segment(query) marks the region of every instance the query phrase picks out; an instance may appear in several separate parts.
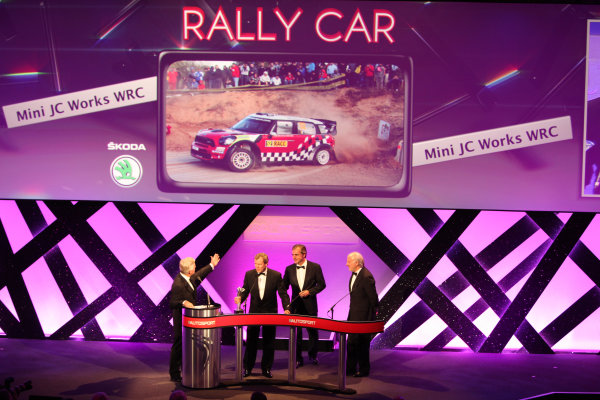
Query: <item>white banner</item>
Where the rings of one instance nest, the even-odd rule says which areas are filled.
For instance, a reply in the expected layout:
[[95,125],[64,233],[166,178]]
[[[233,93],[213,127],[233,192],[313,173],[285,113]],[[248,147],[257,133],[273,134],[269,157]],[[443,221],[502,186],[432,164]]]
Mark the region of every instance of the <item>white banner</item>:
[[569,116],[499,128],[427,141],[413,143],[413,166],[417,166],[500,152],[571,139],[572,135],[571,121]]
[[143,103],[155,101],[157,97],[157,77],[151,77],[142,79],[55,96],[11,105],[3,106],[3,110],[8,128],[27,125],[91,113]]

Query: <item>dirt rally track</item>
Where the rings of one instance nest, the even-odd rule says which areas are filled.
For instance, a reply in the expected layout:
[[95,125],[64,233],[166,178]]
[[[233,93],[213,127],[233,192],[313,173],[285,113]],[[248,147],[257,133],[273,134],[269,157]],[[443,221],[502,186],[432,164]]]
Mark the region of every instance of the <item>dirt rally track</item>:
[[[166,166],[168,176],[175,181],[193,183],[230,183],[327,185],[385,187],[397,184],[403,167],[394,160],[395,142],[391,141],[384,146],[377,138],[379,120],[385,120],[392,125],[392,135],[401,135],[403,112],[402,103],[388,92],[371,89],[343,88],[333,90],[317,92],[311,91],[226,91],[215,93],[194,92],[167,97],[166,122],[171,132],[166,138]],[[240,173],[230,171],[224,163],[206,162],[196,159],[190,155],[190,147],[198,130],[230,127],[243,118],[256,112],[265,112],[288,115],[325,118],[337,121],[335,152],[338,161],[331,161],[327,166],[316,166],[304,163],[268,166],[260,166],[247,172]]]
[[167,173],[173,179],[180,182],[205,183],[238,183],[261,184],[285,184],[363,186],[390,186],[397,183],[399,172],[397,168],[383,168],[368,164],[353,164],[341,163],[333,161],[324,166],[318,166],[302,163],[287,165],[261,166],[242,173],[230,171],[224,162],[205,162],[192,157],[189,152],[167,152]]

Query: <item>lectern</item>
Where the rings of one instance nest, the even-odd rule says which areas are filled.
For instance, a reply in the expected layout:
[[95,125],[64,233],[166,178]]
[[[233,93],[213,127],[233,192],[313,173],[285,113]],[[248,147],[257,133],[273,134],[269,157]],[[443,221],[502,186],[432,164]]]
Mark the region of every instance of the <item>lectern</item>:
[[[193,328],[182,325],[182,384],[187,387],[194,388],[214,388],[220,384],[221,348],[221,327],[215,327],[214,319],[202,320]],[[182,308],[183,320],[187,318],[206,318],[215,317],[220,314],[220,307],[213,305],[204,305],[191,308]]]

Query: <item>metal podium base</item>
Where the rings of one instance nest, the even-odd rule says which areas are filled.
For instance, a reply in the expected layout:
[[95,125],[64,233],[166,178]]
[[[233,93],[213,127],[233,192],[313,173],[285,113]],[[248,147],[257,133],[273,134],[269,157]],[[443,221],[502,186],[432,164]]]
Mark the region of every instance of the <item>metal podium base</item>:
[[[220,382],[221,350],[221,328],[191,328],[183,326],[182,339],[182,385],[191,388],[204,389],[217,387]],[[207,306],[197,306],[193,308],[183,308],[183,316],[188,317],[199,318],[214,317],[220,315],[220,307],[212,305]]]

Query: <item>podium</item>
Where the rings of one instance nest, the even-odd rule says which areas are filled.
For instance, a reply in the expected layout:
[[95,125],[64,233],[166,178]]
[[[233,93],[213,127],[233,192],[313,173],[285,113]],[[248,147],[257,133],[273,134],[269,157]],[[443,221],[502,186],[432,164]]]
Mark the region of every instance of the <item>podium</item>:
[[192,318],[198,318],[206,323],[201,322],[192,328],[184,325],[182,327],[182,385],[191,388],[203,388],[201,389],[214,388],[220,384],[221,348],[221,328],[213,326],[208,318],[217,317],[220,313],[220,307],[213,305],[203,305],[192,308],[183,308],[182,313],[183,319]]
[[[222,327],[236,327],[236,369],[234,385],[239,385],[242,381],[242,326],[258,325],[265,325],[286,326],[290,327],[290,333],[288,355],[288,379],[287,384],[331,391],[344,394],[355,394],[355,390],[346,388],[346,377],[345,373],[346,361],[346,334],[350,333],[361,334],[370,334],[383,332],[385,321],[347,321],[331,320],[317,317],[291,314],[247,314],[219,315],[215,312],[214,316],[201,317],[189,316],[184,312],[182,321],[184,332],[184,367],[185,371],[186,340],[185,335],[186,329],[193,331],[215,331]],[[297,327],[307,327],[334,332],[338,334],[340,351],[338,357],[338,388],[331,388],[325,385],[311,385],[304,383],[296,382],[296,331]],[[182,375],[184,386],[207,388],[215,386],[191,386],[186,383],[186,376]],[[220,353],[218,353],[219,364],[212,363],[215,367],[220,365]],[[220,346],[220,342],[213,342],[216,347]],[[217,385],[219,374],[217,370]],[[215,352],[221,351],[215,348]]]

